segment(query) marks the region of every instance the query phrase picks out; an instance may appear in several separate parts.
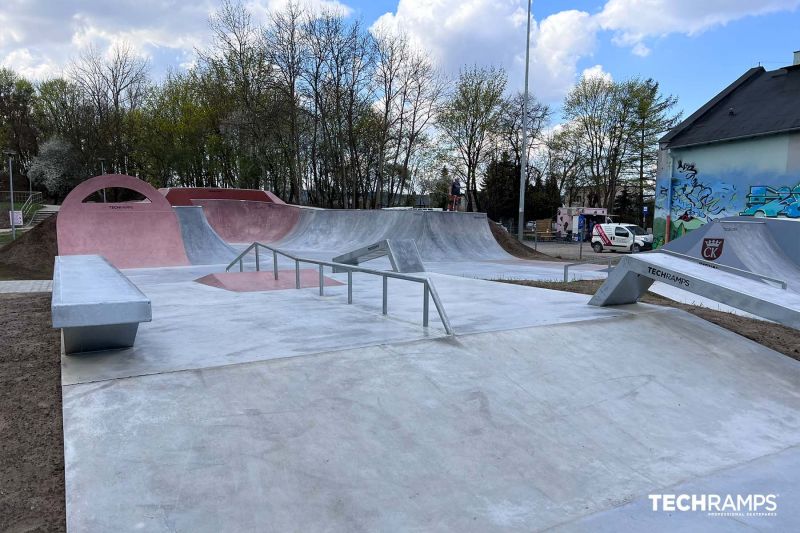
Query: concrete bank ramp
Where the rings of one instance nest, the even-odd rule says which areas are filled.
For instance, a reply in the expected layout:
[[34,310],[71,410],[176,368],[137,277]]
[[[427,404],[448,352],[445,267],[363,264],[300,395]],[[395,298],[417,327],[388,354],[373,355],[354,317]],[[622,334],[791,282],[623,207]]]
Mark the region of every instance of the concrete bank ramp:
[[221,238],[208,223],[203,211],[203,207],[197,206],[175,206],[173,208],[177,214],[186,253],[191,263],[195,265],[214,264],[228,264],[239,254]]
[[745,271],[737,272],[732,268],[710,262],[675,256],[659,252],[624,257],[590,301],[590,305],[605,306],[635,303],[648,289],[655,280],[667,284],[796,329],[800,329],[800,294],[783,288],[780,284]]
[[486,215],[482,213],[469,213],[409,210],[337,210],[301,208],[298,222],[286,236],[273,244],[281,248],[298,252],[307,251],[330,252],[334,255],[341,254],[385,240],[414,240],[421,256],[424,261],[504,260],[513,258],[502,249],[491,233]]
[[691,256],[695,258],[754,272],[787,281],[789,291],[800,292],[800,221],[788,219],[771,219],[748,217],[731,217],[714,221],[665,245],[663,249]]
[[413,210],[365,210],[321,209],[255,201],[197,199],[192,203],[202,206],[210,226],[228,243],[247,244],[257,241],[300,254],[309,252],[326,255],[330,258],[385,240],[414,240],[424,261],[455,261],[506,260],[514,258],[501,248],[491,233],[486,215],[482,213],[469,213]]

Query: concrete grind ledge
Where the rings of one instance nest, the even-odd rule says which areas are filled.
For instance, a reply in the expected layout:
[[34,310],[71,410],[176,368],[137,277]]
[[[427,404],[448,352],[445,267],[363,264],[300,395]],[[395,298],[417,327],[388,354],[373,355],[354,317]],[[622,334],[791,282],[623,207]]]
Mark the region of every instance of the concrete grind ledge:
[[133,346],[139,322],[148,322],[152,319],[151,302],[128,278],[101,256],[93,255],[56,256],[51,306],[53,327],[62,329],[64,352],[68,354],[80,352],[123,348]]

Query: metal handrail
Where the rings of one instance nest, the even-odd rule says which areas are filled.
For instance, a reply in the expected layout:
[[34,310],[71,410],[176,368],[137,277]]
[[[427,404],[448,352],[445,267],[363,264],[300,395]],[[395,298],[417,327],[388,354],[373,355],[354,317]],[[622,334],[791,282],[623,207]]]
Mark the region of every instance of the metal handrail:
[[782,289],[786,290],[789,284],[784,280],[742,269],[701,259],[696,257],[661,248],[654,253],[662,253],[673,256],[692,261],[705,266],[720,270],[729,272],[740,276],[759,281],[767,281],[779,284]]
[[316,264],[319,268],[319,290],[320,296],[324,296],[324,276],[323,271],[325,266],[347,272],[348,278],[348,304],[352,304],[352,272],[358,272],[381,276],[383,281],[382,315],[388,315],[388,277],[422,284],[424,289],[423,298],[423,327],[429,327],[429,298],[433,300],[434,304],[447,335],[455,335],[437,291],[428,278],[422,278],[396,272],[376,270],[353,265],[307,258],[302,258],[268,245],[258,242],[254,242],[235,258],[226,268],[226,273],[238,263],[240,272],[244,271],[243,258],[254,249],[256,271],[260,271],[260,262],[259,247],[272,251],[274,279],[278,280],[278,254],[295,262],[295,279],[296,289],[300,289],[300,263]]
[[[570,267],[584,264],[601,264],[598,262],[602,260],[595,258],[597,259],[593,259],[581,261],[575,263],[571,263],[564,265],[564,282],[568,282],[568,275]],[[607,260],[609,274],[612,269],[612,259],[610,256]]]
[[41,200],[42,194],[37,192],[38,193],[33,193],[28,195],[28,197],[25,201],[20,209],[23,214],[23,220],[27,215],[26,211],[30,211],[36,203],[42,203],[38,201]]

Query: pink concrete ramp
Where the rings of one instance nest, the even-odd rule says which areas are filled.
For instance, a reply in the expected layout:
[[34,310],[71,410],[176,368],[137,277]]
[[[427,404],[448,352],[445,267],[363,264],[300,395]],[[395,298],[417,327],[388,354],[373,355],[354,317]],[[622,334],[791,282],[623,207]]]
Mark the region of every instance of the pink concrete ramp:
[[[296,285],[295,270],[279,270],[279,278],[276,280],[272,271],[246,272],[223,272],[210,274],[197,279],[195,281],[209,286],[235,292],[255,292],[276,290],[295,289]],[[319,274],[317,270],[311,269],[300,269],[300,288],[319,287]],[[324,275],[324,286],[331,286],[342,285],[343,283]]]
[[292,205],[241,200],[228,200],[222,199],[210,200],[195,199],[192,204],[202,206],[207,220],[214,230],[226,241],[230,243],[245,243],[249,244],[256,241],[268,243],[282,239],[294,228],[300,217],[300,208]]
[[[171,205],[161,193],[146,182],[127,175],[102,175],[90,179],[77,186],[65,199],[60,209],[57,221],[58,255],[99,254],[118,268],[181,266],[190,264],[185,252],[178,220]],[[111,188],[121,188],[133,190],[145,197],[148,201],[109,203],[85,202],[87,198],[95,192]]]
[[200,188],[174,187],[158,189],[167,199],[172,206],[192,206],[194,200],[241,200],[281,204],[285,204],[278,196],[268,191],[249,189],[217,188]]

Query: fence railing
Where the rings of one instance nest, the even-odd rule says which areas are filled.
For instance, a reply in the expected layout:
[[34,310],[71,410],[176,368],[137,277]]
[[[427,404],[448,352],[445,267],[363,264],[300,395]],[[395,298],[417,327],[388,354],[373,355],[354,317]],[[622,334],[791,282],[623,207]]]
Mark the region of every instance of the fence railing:
[[[565,264],[564,267],[564,276],[563,281],[568,283],[569,271],[570,267],[586,264],[601,264],[601,261],[604,262],[607,260],[595,259],[586,260],[573,263]],[[613,268],[612,263],[612,258],[610,257],[607,259],[608,270],[609,274]]]
[[445,331],[449,335],[455,335],[437,291],[429,279],[417,277],[397,272],[376,270],[352,265],[328,261],[298,257],[274,247],[259,242],[255,242],[249,246],[226,267],[226,272],[238,264],[240,273],[244,271],[244,258],[252,251],[254,252],[256,272],[261,270],[261,260],[259,249],[262,248],[270,251],[272,256],[272,267],[275,280],[279,279],[278,260],[279,255],[294,261],[295,265],[295,283],[296,289],[301,289],[300,276],[300,263],[317,264],[319,271],[319,295],[324,296],[324,267],[335,268],[341,272],[347,272],[347,304],[353,304],[353,273],[358,272],[382,277],[382,315],[388,315],[388,279],[391,278],[423,284],[423,327],[429,327],[429,299],[433,302]]

